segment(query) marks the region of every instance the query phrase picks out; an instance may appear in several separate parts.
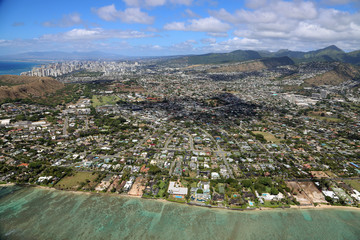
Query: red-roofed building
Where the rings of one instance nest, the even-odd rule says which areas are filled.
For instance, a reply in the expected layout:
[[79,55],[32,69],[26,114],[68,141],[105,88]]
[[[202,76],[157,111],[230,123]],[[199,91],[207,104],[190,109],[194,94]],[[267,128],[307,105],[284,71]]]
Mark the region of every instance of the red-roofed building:
[[19,167],[26,167],[26,168],[30,165],[27,163],[22,163],[17,166]]

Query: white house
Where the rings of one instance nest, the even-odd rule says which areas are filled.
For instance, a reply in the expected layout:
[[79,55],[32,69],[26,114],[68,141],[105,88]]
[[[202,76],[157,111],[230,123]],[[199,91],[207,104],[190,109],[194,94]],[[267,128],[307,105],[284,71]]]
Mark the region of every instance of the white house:
[[11,119],[0,119],[0,125],[10,125],[10,123]]
[[170,181],[168,191],[169,194],[176,195],[184,196],[187,195],[188,191],[188,188],[183,187],[179,187],[181,186],[177,183],[178,182]]

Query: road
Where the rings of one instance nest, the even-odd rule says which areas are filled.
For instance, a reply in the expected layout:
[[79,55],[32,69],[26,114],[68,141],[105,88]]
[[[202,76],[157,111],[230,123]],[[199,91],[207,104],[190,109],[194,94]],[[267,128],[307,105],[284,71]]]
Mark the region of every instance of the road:
[[89,122],[88,117],[86,117],[85,122],[85,129],[86,131],[89,130]]
[[232,177],[230,178],[235,178],[233,174],[233,172],[226,158],[226,156],[227,152],[222,150],[220,146],[216,140],[215,140],[211,134],[210,134],[205,130],[201,128],[199,129],[201,130],[216,143],[217,149],[216,153],[222,158],[228,170],[229,174]]
[[190,150],[193,151],[195,150],[193,142],[193,137],[187,132],[184,133],[189,137]]
[[68,130],[67,132],[69,118],[70,117],[66,116],[64,122],[63,130],[63,134],[64,136],[68,135]]

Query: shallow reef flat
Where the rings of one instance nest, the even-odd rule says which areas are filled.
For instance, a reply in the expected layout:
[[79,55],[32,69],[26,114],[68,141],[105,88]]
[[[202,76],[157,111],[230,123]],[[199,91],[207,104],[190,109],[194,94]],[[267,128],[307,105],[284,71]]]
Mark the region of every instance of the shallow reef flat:
[[175,239],[287,239],[357,239],[360,235],[360,211],[343,209],[293,209],[266,211],[249,211],[243,212],[195,207],[180,204],[111,195],[95,194],[78,194],[62,191],[29,187],[9,186],[0,188],[0,239]]

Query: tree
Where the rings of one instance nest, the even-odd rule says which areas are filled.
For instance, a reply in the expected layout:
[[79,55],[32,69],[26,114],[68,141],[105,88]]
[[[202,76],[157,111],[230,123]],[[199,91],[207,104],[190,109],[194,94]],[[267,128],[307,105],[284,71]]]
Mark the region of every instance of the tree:
[[333,203],[333,201],[331,197],[329,196],[325,196],[325,200],[330,203]]
[[272,180],[271,182],[271,178],[270,178],[263,177],[259,178],[258,182],[266,186],[271,186]]
[[256,184],[255,182],[254,188],[260,193],[262,193],[266,191],[266,187],[262,184],[257,182]]
[[149,173],[151,175],[155,175],[161,172],[161,169],[159,167],[151,165],[149,168],[148,174]]
[[243,187],[248,188],[252,185],[252,181],[248,179],[244,180],[242,182]]
[[273,187],[273,189],[272,187],[270,192],[273,196],[274,195],[280,194],[279,193],[278,189],[277,189]]

